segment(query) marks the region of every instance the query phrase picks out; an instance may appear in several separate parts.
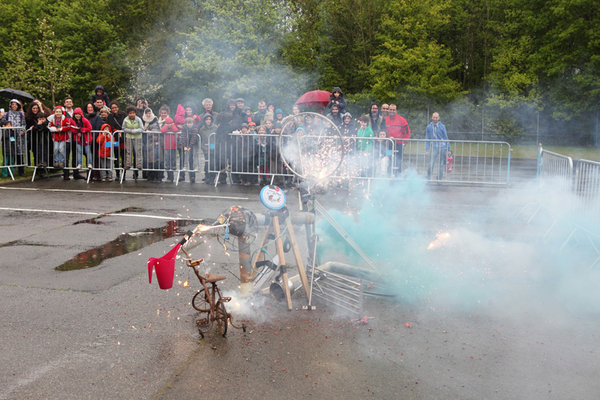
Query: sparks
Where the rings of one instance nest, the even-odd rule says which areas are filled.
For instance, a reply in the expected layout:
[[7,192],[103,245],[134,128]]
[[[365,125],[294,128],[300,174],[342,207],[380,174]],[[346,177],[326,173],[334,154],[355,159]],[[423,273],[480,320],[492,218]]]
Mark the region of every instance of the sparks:
[[427,250],[432,250],[436,248],[440,247],[446,244],[448,241],[450,237],[450,233],[448,232],[440,232],[436,234],[436,238],[427,246]]
[[228,226],[228,224],[222,223],[223,224],[215,225],[208,225],[200,224],[193,230],[196,232],[205,232],[210,230]]

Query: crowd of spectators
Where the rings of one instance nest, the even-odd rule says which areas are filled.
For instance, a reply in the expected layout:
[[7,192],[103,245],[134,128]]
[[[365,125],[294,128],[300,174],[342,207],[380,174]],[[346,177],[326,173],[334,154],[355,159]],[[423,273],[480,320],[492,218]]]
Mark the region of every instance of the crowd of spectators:
[[[37,99],[33,99],[25,111],[19,99],[10,100],[8,112],[0,114],[0,123],[3,127],[2,148],[4,165],[17,165],[17,173],[24,176],[24,166],[61,169],[65,180],[86,178],[82,171],[89,171],[92,180],[111,182],[113,170],[117,179],[121,179],[120,174],[132,170],[132,178],[138,180],[140,171],[143,178],[153,182],[174,181],[174,171],[180,171],[179,181],[196,182],[196,172],[200,171],[203,181],[212,183],[215,177],[208,172],[225,168],[227,161],[212,153],[214,164],[209,166],[209,137],[215,133],[215,145],[225,144],[231,133],[277,135],[281,132],[287,115],[282,109],[264,100],[259,100],[254,110],[241,98],[228,100],[226,109],[218,112],[213,109],[214,101],[209,98],[203,99],[200,107],[190,104],[178,105],[174,113],[167,105],[160,106],[157,115],[144,98],[138,98],[135,104],[123,108],[119,102],[111,100],[102,86],[97,86],[89,101],[81,107],[75,107],[71,97],[66,97],[61,105],[50,109]],[[371,154],[389,162],[382,169],[383,173],[401,173],[403,147],[411,134],[408,122],[398,114],[395,104],[372,104],[365,115],[355,119],[347,110],[343,91],[337,86],[332,92],[329,103],[321,110],[337,127],[342,137],[358,139],[357,151]],[[263,137],[244,145],[246,154],[252,153],[252,162],[266,178],[270,172],[268,160],[273,150],[272,142]],[[388,137],[395,142],[396,164],[393,169],[389,164],[392,148]],[[292,129],[300,129],[306,121],[293,117]],[[239,173],[236,177],[236,183],[250,184],[249,178]],[[302,111],[294,104],[289,115],[296,116]],[[381,142],[359,139],[382,138]],[[7,168],[2,168],[3,177],[7,174]]]

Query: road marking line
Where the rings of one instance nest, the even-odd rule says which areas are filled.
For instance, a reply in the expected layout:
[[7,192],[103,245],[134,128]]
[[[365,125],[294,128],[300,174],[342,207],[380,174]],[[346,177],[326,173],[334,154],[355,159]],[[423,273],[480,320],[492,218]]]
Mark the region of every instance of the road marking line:
[[54,189],[32,188],[21,188],[0,186],[0,189],[9,190],[37,191],[58,192],[85,193],[117,194],[126,195],[154,196],[173,197],[199,198],[216,199],[239,200],[249,200],[249,197],[222,196],[216,195],[199,195],[189,194],[167,193],[145,192],[114,191],[98,190],[88,190],[66,189]]
[[81,215],[101,217],[108,216],[119,216],[130,217],[145,218],[167,220],[199,220],[203,218],[181,217],[173,217],[153,215],[140,214],[122,213],[108,213],[88,212],[84,211],[64,210],[35,209],[19,208],[0,207],[0,211],[11,211],[34,212],[48,213],[59,214],[68,214]]

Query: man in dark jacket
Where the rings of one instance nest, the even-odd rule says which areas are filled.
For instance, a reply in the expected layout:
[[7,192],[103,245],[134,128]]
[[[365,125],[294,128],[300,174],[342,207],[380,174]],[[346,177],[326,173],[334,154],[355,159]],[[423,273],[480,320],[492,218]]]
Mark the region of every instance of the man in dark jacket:
[[[215,145],[214,156],[211,162],[212,164],[210,169],[214,171],[217,170],[223,170],[227,165],[227,161],[229,154],[229,134],[234,131],[234,114],[236,110],[236,104],[235,100],[230,100],[228,103],[228,110],[220,113],[218,120],[218,125],[215,136]],[[222,173],[220,177],[221,182],[225,182],[225,177]]]
[[373,131],[375,137],[379,137],[381,132],[385,132],[387,136],[386,123],[385,119],[379,112],[379,106],[375,103],[371,105],[369,115],[369,125]]
[[261,125],[265,117],[265,115],[267,111],[267,105],[265,100],[259,100],[257,105],[258,109],[253,115],[252,122],[254,122],[257,126]]
[[331,112],[326,116],[333,121],[335,125],[339,127],[341,126],[343,122],[342,117],[339,111],[339,106],[335,104],[331,106]]
[[[124,168],[125,164],[125,148],[124,146],[125,138],[122,132],[115,134],[116,131],[121,131],[123,128],[123,121],[127,116],[125,112],[119,109],[119,104],[115,101],[110,102],[110,114],[109,114],[106,122],[110,125],[114,136],[119,142],[119,146],[117,152],[118,158],[115,164],[115,168]],[[115,172],[118,180],[120,177],[119,171]]]
[[236,107],[233,111],[233,117],[231,125],[232,129],[229,133],[235,130],[240,130],[242,123],[247,122],[247,117],[245,111],[245,100],[242,98],[237,98],[236,101]]

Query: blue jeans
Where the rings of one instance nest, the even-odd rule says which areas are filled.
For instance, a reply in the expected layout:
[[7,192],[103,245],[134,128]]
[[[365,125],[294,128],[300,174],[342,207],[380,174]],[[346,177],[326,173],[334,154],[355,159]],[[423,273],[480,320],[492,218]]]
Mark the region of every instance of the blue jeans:
[[82,165],[83,152],[85,152],[86,157],[88,165],[92,165],[92,159],[91,146],[89,145],[84,145],[77,143],[76,148],[76,161],[77,165]]
[[164,160],[165,170],[167,170],[167,179],[172,181],[174,177],[173,175],[173,171],[177,169],[177,150],[175,149],[165,149],[164,152]]
[[403,153],[404,145],[400,142],[396,142],[396,152],[394,161],[395,173],[396,176],[400,174],[402,171],[402,167]]
[[65,155],[66,143],[65,141],[54,141],[53,149],[54,157],[54,164],[61,163],[64,165],[66,161]]
[[430,154],[429,165],[427,175],[427,180],[431,179],[431,175],[434,168],[436,162],[438,163],[438,167],[437,180],[443,179],[443,175],[446,164],[446,160],[447,152],[445,145],[436,144],[432,144],[430,148]]

